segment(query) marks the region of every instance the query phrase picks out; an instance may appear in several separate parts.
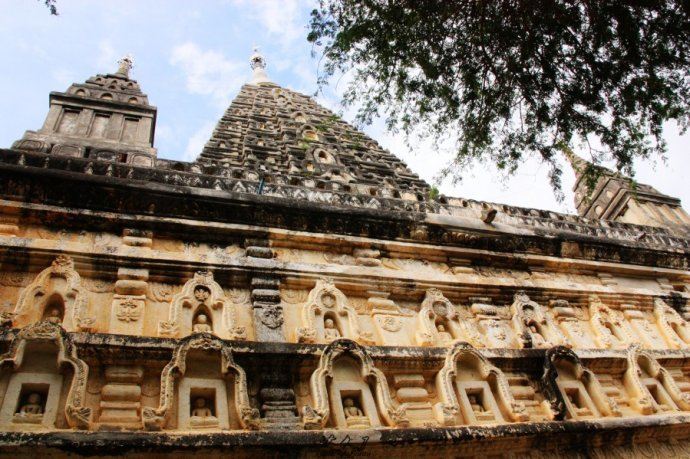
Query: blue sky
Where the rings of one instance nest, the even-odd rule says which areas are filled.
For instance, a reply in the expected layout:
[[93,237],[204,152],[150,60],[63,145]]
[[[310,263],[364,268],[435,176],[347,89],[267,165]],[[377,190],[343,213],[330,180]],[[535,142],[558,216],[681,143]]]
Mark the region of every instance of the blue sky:
[[[38,0],[0,0],[3,13],[0,18],[0,60],[3,64],[0,80],[3,103],[0,108],[0,146],[8,147],[28,129],[39,129],[47,112],[49,91],[65,91],[74,80],[80,82],[97,73],[113,72],[117,67],[116,60],[130,52],[136,60],[132,75],[159,110],[155,143],[160,157],[193,160],[209,136],[213,127],[242,84],[251,77],[248,61],[253,44],[259,45],[268,63],[268,74],[277,84],[308,94],[314,94],[318,63],[311,55],[311,45],[305,41],[306,27],[314,2],[309,0],[213,0],[197,1],[157,0],[119,0],[115,2],[78,0],[58,0],[59,16],[54,18]],[[464,180],[458,185],[442,184],[441,191],[448,195],[563,211],[573,212],[571,188],[574,176],[567,167],[563,178],[566,202],[557,203],[546,178],[547,168],[536,161],[526,161],[515,176],[505,179],[489,165],[477,165],[464,172]],[[690,203],[690,188],[687,184],[688,135],[681,137],[671,124],[665,134],[669,147],[668,164],[637,162],[639,180]],[[421,176],[430,181],[445,162],[429,145],[416,145],[410,152],[402,138],[386,133],[379,121],[366,129],[367,133],[404,160]],[[338,112],[338,88],[334,87],[318,98],[321,103]]]

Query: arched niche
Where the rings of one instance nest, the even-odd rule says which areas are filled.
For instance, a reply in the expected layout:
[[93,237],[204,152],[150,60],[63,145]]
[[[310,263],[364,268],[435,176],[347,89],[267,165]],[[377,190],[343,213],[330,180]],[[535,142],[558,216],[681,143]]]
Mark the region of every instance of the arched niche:
[[211,272],[199,271],[185,284],[180,292],[173,297],[169,309],[169,317],[167,321],[160,321],[158,329],[159,336],[168,336],[173,337],[186,336],[194,332],[194,320],[201,313],[208,314],[208,321],[211,325],[211,329],[201,330],[201,332],[209,332],[225,339],[241,340],[246,339],[246,328],[237,324],[237,316],[234,306],[228,300],[219,284],[215,281]]
[[529,421],[529,416],[524,405],[513,398],[507,379],[502,371],[493,365],[473,347],[469,343],[459,342],[448,350],[443,368],[437,374],[436,383],[440,401],[434,408],[437,419],[442,425],[457,425],[462,424],[471,425]]
[[690,343],[690,328],[685,320],[672,308],[664,301],[660,298],[654,298],[654,316],[661,333],[668,344],[670,348],[687,348]]
[[546,314],[542,307],[537,303],[533,301],[523,292],[517,292],[514,296],[514,300],[511,306],[512,314],[512,322],[517,334],[522,336],[522,341],[523,347],[534,348],[548,348],[557,345],[569,345],[567,339],[561,332],[551,316]]
[[677,411],[690,411],[690,394],[682,392],[671,375],[650,353],[641,349],[639,345],[632,345],[628,350],[626,371],[624,375],[624,382],[632,397],[630,401],[631,406],[642,414],[666,413]]
[[613,310],[604,304],[596,295],[592,295],[589,300],[589,308],[590,322],[598,345],[603,348],[621,349],[625,348],[635,341],[634,333],[621,312]]
[[[18,326],[34,323],[45,319],[55,323],[61,323],[66,330],[87,331],[93,331],[96,319],[88,315],[88,299],[86,291],[81,284],[81,278],[74,268],[73,260],[69,257],[64,255],[59,255],[50,266],[37,275],[35,279],[21,292],[15,307],[13,325]],[[60,321],[53,313],[54,309],[58,310]]]
[[[157,408],[143,408],[142,415],[144,428],[148,430],[160,430],[168,426],[171,419],[175,418],[174,426],[179,430],[198,429],[218,429],[225,430],[235,428],[256,430],[260,428],[259,411],[250,405],[245,370],[234,362],[231,346],[216,336],[206,333],[193,335],[183,338],[175,349],[171,360],[163,370],[161,377],[160,402]],[[200,398],[204,398],[212,416],[195,416],[195,401]]]
[[65,428],[90,429],[92,409],[84,406],[85,393],[89,370],[87,364],[78,358],[76,349],[69,336],[61,326],[46,321],[42,321],[22,328],[13,339],[7,352],[0,356],[0,385],[4,388],[0,408],[0,430],[48,429]]
[[[346,297],[334,284],[332,279],[324,278],[317,281],[315,286],[310,292],[306,301],[301,309],[301,326],[296,329],[296,338],[297,342],[314,343],[328,343],[340,338],[347,338],[359,341],[365,344],[373,344],[373,339],[370,333],[362,332],[359,326],[357,312],[349,304]],[[332,320],[334,326],[326,329],[326,323],[328,319]]]
[[545,358],[544,373],[541,378],[540,385],[543,393],[550,401],[554,419],[558,420],[567,419],[589,419],[613,416],[618,417],[622,415],[615,401],[607,396],[593,372],[585,368],[578,356],[571,350],[563,346],[557,346],[547,350]]
[[[303,407],[303,420],[306,429],[317,429],[328,427],[343,429],[374,428],[382,424],[393,427],[406,427],[410,424],[406,416],[405,404],[399,404],[391,397],[387,381],[383,372],[374,366],[373,361],[365,348],[351,340],[339,339],[327,346],[320,359],[318,366],[310,378],[311,395],[313,404]],[[348,399],[353,401],[354,408],[359,409],[359,414],[346,404]]]
[[460,322],[460,318],[454,306],[443,294],[440,290],[432,288],[427,290],[418,314],[417,325],[417,330],[415,336],[417,344],[421,346],[450,346],[454,341],[464,338],[465,332]]

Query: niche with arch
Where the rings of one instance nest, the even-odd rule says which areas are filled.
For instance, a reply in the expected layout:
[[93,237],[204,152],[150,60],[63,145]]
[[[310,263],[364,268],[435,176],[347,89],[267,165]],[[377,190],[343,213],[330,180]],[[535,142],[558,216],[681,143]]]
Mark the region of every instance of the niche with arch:
[[541,306],[537,303],[531,300],[524,292],[520,291],[514,295],[514,300],[511,306],[513,314],[512,318],[513,326],[517,334],[522,336],[522,343],[523,347],[536,348],[547,348],[557,345],[568,345],[568,341],[554,322],[552,317],[546,314]]
[[406,416],[405,404],[400,404],[392,399],[386,378],[382,371],[375,367],[371,358],[365,348],[351,340],[341,338],[331,343],[324,351],[319,361],[319,365],[310,377],[311,394],[313,405],[303,406],[303,419],[306,429],[320,429],[326,427],[341,429],[361,429],[374,428],[383,425],[394,427],[407,427],[409,422]]
[[40,321],[46,320],[55,324],[61,323],[66,330],[93,331],[95,319],[87,315],[88,299],[86,291],[81,284],[81,278],[74,268],[73,260],[69,257],[64,255],[59,255],[50,266],[37,275],[35,279],[21,292],[15,307],[13,325],[20,326]]
[[[427,290],[419,312],[417,322],[418,322],[417,329],[415,336],[416,341],[419,346],[449,346],[456,340],[465,338],[469,330],[461,325],[459,316],[454,305],[446,298],[440,290],[432,288]],[[482,340],[478,335],[474,339]]]
[[[199,271],[185,284],[180,292],[173,297],[169,309],[169,320],[159,322],[158,332],[160,336],[169,336],[173,337],[186,336],[193,333],[212,333],[222,338],[227,339],[241,340],[246,339],[246,328],[237,324],[237,314],[234,306],[226,297],[223,290],[215,280],[211,272]],[[202,316],[206,317],[205,322],[200,320]]]
[[87,429],[91,426],[91,409],[83,406],[88,375],[88,365],[78,358],[76,349],[65,330],[58,325],[44,321],[22,328],[12,341],[7,352],[0,356],[0,386],[5,389],[0,402],[0,426],[1,430],[66,429],[70,428]]
[[608,397],[593,372],[584,367],[578,356],[571,350],[563,346],[556,346],[546,351],[545,368],[540,383],[543,392],[551,401],[551,408],[554,413],[554,419],[558,420],[567,419],[590,419],[613,416],[618,417],[622,414],[615,401]]
[[642,414],[665,413],[679,411],[690,411],[690,394],[681,391],[669,371],[659,364],[657,360],[649,353],[641,349],[639,345],[633,345],[628,350],[627,364],[628,366],[624,376],[625,385],[631,393],[630,405]]
[[437,375],[436,380],[440,401],[434,408],[437,419],[442,425],[474,425],[529,421],[529,416],[523,403],[515,400],[510,390],[510,386],[503,372],[492,364],[468,343],[460,342],[448,350],[443,368]]
[[310,343],[327,343],[340,338],[349,338],[368,344],[373,344],[372,333],[360,331],[357,313],[348,303],[346,296],[335,286],[332,279],[324,278],[317,281],[315,286],[310,292],[306,301],[301,309],[301,326],[296,329],[296,341]]
[[626,348],[630,343],[635,342],[634,333],[625,319],[623,313],[614,310],[605,305],[596,295],[592,295],[589,300],[590,304],[589,308],[590,320],[597,344],[603,348],[608,348],[621,349]]
[[231,346],[217,337],[207,333],[193,335],[182,339],[179,345],[174,350],[172,359],[163,370],[161,377],[160,402],[157,408],[144,408],[142,414],[144,427],[148,430],[159,430],[165,428],[181,430],[209,429],[214,430],[249,429],[256,430],[260,428],[259,411],[250,405],[245,370],[235,363]]
[[685,320],[672,308],[664,301],[660,298],[654,298],[654,316],[663,336],[668,344],[670,348],[674,348],[679,349],[688,347],[690,343],[690,328]]

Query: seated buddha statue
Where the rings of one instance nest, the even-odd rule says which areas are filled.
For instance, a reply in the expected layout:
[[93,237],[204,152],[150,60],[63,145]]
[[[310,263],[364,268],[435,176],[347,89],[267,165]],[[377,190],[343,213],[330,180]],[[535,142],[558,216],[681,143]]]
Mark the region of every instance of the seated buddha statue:
[[494,420],[493,413],[489,410],[487,410],[481,402],[479,396],[476,394],[468,394],[468,399],[474,415],[478,421],[490,421]]
[[345,416],[346,422],[348,427],[361,429],[365,428],[369,428],[371,425],[368,417],[364,415],[363,411],[356,405],[354,399],[348,397],[343,400],[343,411]]
[[190,419],[190,427],[197,428],[209,428],[218,427],[219,423],[217,417],[213,415],[212,411],[208,404],[207,400],[203,397],[197,397],[194,401],[194,406],[192,409]]
[[452,343],[453,339],[452,335],[446,331],[445,326],[442,324],[438,324],[437,329],[439,340],[442,345],[446,345]]
[[204,314],[199,314],[195,319],[193,326],[193,333],[200,333],[204,332],[208,333],[212,333],[212,328],[210,324],[208,324],[208,317]]
[[30,393],[26,399],[26,402],[22,405],[14,416],[13,422],[26,423],[31,423],[40,424],[43,418],[44,410],[42,402],[42,396],[38,393]]
[[332,341],[341,337],[341,335],[339,331],[336,327],[333,319],[327,318],[324,322],[324,337],[326,341]]

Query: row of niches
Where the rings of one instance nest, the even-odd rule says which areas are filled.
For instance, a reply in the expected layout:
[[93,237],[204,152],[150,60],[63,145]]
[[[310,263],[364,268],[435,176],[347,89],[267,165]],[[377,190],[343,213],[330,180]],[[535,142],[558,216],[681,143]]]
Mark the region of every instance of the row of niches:
[[[572,304],[562,299],[551,300],[546,306],[538,303],[522,292],[516,293],[511,304],[495,305],[490,298],[471,297],[469,304],[455,305],[436,288],[428,289],[420,305],[401,307],[383,294],[367,298],[346,296],[330,278],[318,279],[311,290],[275,290],[284,338],[287,342],[327,343],[340,338],[348,338],[364,345],[446,347],[462,341],[479,348],[515,349],[528,348],[548,348],[559,345],[577,349],[624,349],[636,343],[647,349],[687,349],[690,345],[690,327],[681,315],[660,298],[654,298],[652,308],[623,304],[607,305],[595,295],[590,296],[588,305]],[[147,282],[148,274],[135,270],[122,270],[121,277],[115,284],[90,280],[85,284],[70,258],[62,255],[24,287],[4,285],[1,292],[7,301],[1,317],[16,328],[45,320],[62,326],[69,331],[84,331],[179,338],[198,332],[211,333],[224,339],[254,340],[255,317],[249,288],[224,289],[214,278],[212,272],[200,271],[181,286]],[[11,273],[5,273],[4,279],[12,279]]]
[[[624,357],[608,359],[606,367],[583,359],[566,347],[556,346],[537,357],[523,357],[543,362],[528,362],[539,371],[520,370],[518,364],[510,363],[510,369],[501,369],[471,345],[460,342],[447,349],[444,361],[423,362],[412,359],[401,367],[390,368],[382,358],[374,359],[368,349],[348,339],[338,339],[312,356],[283,355],[283,367],[272,371],[288,373],[268,378],[270,356],[248,353],[210,334],[201,332],[178,341],[168,362],[159,362],[152,354],[145,367],[125,357],[104,362],[90,356],[88,365],[79,354],[86,354],[60,326],[44,321],[21,329],[11,339],[8,350],[0,356],[0,430],[21,431],[75,428],[85,430],[160,430],[196,432],[273,429],[308,430],[332,429],[347,430],[387,428],[477,426],[644,417],[649,415],[670,416],[690,412],[690,375],[685,358],[664,359],[663,365],[650,353],[632,345]],[[136,351],[146,356],[147,349]]]
[[80,97],[128,103],[134,105],[142,104],[147,106],[148,102],[147,97],[142,95],[134,95],[130,93],[125,93],[104,88],[98,87],[78,86],[74,85],[68,90],[68,94],[74,95]]
[[[155,159],[152,154],[142,151],[138,151],[128,148],[121,150],[99,147],[91,147],[78,144],[60,143],[51,143],[38,136],[34,136],[37,138],[26,138],[16,141],[11,147],[20,150],[67,157],[90,159],[98,161],[103,161],[127,164],[139,167],[152,167]],[[94,173],[94,164],[86,166],[81,172],[88,174]],[[46,163],[49,164],[49,159],[46,158]]]

